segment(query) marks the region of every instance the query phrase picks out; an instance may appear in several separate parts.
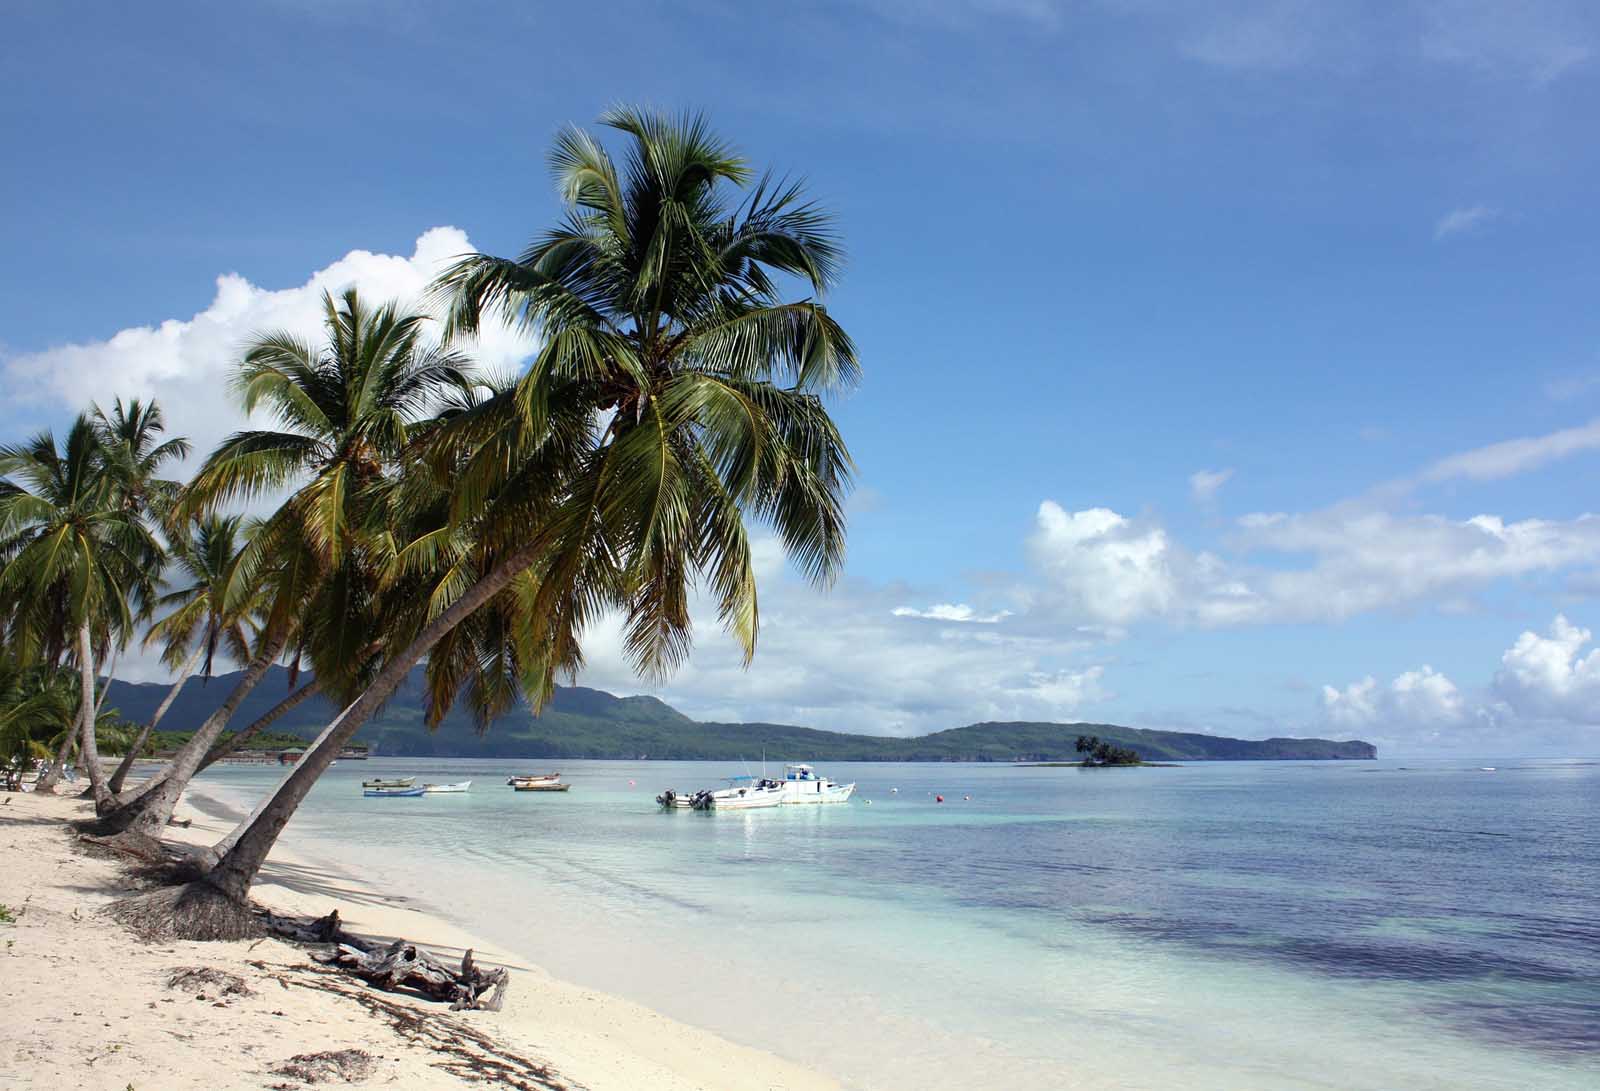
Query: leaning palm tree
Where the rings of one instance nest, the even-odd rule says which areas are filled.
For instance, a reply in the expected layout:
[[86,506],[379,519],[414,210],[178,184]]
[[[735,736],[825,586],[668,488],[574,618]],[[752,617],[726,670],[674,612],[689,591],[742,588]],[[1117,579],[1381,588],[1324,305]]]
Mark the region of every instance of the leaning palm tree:
[[170,567],[181,583],[156,599],[155,609],[169,611],[151,625],[146,634],[145,645],[162,644],[162,661],[177,673],[174,682],[108,783],[113,796],[120,793],[128,771],[196,668],[209,681],[219,651],[237,663],[247,666],[252,658],[248,616],[256,603],[239,593],[232,580],[245,538],[242,516],[211,514],[178,528],[171,534]]
[[[181,889],[122,904],[122,918],[149,931],[198,937],[233,937],[251,928],[247,892],[276,837],[336,753],[455,627],[502,596],[513,596],[520,684],[537,709],[553,689],[554,677],[581,665],[581,632],[608,610],[624,613],[633,664],[656,676],[676,667],[690,645],[690,586],[703,578],[748,661],[755,651],[759,614],[745,518],[772,526],[801,570],[819,584],[832,580],[842,562],[849,457],[821,397],[856,380],[857,365],[851,341],[817,299],[833,281],[840,255],[827,217],[795,185],[760,179],[700,121],[618,110],[602,119],[631,140],[620,170],[596,138],[575,129],[559,134],[551,160],[569,215],[518,259],[468,255],[440,280],[452,330],[470,334],[487,313],[507,318],[540,337],[543,345],[514,391],[461,413],[433,435],[430,460],[410,470],[453,475],[449,523],[395,551],[428,570],[440,538],[464,536],[471,542],[405,645],[393,639],[373,684],[333,721],[274,792],[216,848],[206,877]],[[782,285],[803,284],[813,296],[786,302]]]
[[250,344],[233,382],[245,411],[270,410],[280,428],[239,432],[227,438],[206,460],[174,509],[179,516],[192,517],[225,502],[295,485],[295,489],[259,527],[232,566],[227,594],[229,610],[260,595],[265,617],[254,655],[233,692],[176,753],[163,778],[105,823],[131,848],[144,848],[161,835],[190,779],[215,747],[238,705],[308,625],[345,650],[317,673],[325,688],[337,671],[360,672],[359,649],[371,643],[371,634],[339,622],[360,614],[364,582],[361,560],[368,494],[405,450],[410,426],[427,411],[437,390],[462,383],[462,357],[421,339],[426,316],[402,313],[394,304],[371,310],[352,288],[338,300],[324,296],[326,344],[317,347],[287,332],[266,334]]
[[[19,648],[48,664],[74,658],[81,676],[79,711],[80,742],[98,807],[109,803],[110,795],[99,762],[95,734],[95,684],[97,663],[130,635],[137,615],[153,594],[160,567],[160,545],[140,519],[118,502],[114,484],[104,469],[101,444],[89,416],[79,415],[59,450],[53,434],[44,431],[25,444],[0,447],[0,472],[11,486],[0,494],[0,607],[8,617],[8,629]],[[51,778],[40,789],[53,790]]]

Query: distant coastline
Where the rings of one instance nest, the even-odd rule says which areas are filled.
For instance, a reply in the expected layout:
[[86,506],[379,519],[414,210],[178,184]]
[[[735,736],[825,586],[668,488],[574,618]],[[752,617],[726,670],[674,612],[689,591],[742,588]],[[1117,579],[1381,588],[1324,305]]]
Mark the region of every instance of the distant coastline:
[[[1137,751],[1148,762],[1255,760],[1372,760],[1378,749],[1366,741],[1283,737],[1257,740],[1089,723],[984,722],[913,737],[859,735],[784,724],[699,722],[653,697],[619,697],[586,687],[561,687],[538,719],[523,710],[497,718],[485,734],[479,735],[466,712],[453,712],[431,733],[423,722],[423,692],[420,668],[357,738],[376,757],[524,758],[531,760],[754,760],[760,758],[846,762],[993,762],[1009,764],[1077,762],[1076,738],[1089,733]],[[190,682],[162,724],[178,730],[202,721],[233,687],[229,675],[219,675],[207,685]],[[165,694],[165,685],[111,682],[108,705],[136,723],[148,717]],[[273,726],[276,733],[312,739],[336,712],[324,700],[312,697]],[[246,724],[277,702],[288,686],[287,671],[274,670],[236,714]]]

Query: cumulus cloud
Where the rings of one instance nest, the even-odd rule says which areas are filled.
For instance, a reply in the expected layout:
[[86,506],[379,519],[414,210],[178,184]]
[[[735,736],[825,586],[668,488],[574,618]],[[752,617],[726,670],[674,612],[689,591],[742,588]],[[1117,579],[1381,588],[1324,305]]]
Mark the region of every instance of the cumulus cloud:
[[1525,630],[1503,655],[1501,666],[1494,679],[1494,692],[1519,714],[1529,717],[1554,719],[1576,724],[1600,724],[1600,649],[1583,650],[1592,642],[1592,631],[1575,625],[1562,615],[1557,615],[1545,635]]
[[1371,675],[1341,688],[1325,684],[1321,691],[1322,710],[1329,724],[1352,730],[1383,724],[1391,728],[1441,727],[1462,724],[1469,716],[1465,699],[1451,679],[1425,664],[1418,670],[1403,672],[1383,687]]
[[1200,470],[1189,476],[1191,498],[1197,503],[1206,504],[1213,502],[1221,488],[1230,480],[1234,473],[1232,468],[1217,470]]
[[1600,515],[1561,521],[1530,519],[1508,523],[1490,514],[1457,521],[1434,515],[1399,515],[1347,506],[1309,513],[1254,513],[1236,520],[1230,539],[1231,553],[1265,559],[1278,554],[1271,567],[1186,548],[1157,522],[1132,519],[1104,507],[1070,512],[1050,500],[1040,506],[1028,549],[1039,581],[1025,592],[1032,612],[1074,623],[1123,626],[1154,619],[1208,627],[1285,622],[1334,621],[1380,610],[1455,602],[1502,579],[1550,574],[1600,562]]
[[[777,722],[876,734],[917,734],[984,720],[1067,720],[1079,717],[1080,709],[1115,696],[1106,689],[1103,663],[1083,661],[1096,645],[1077,631],[1029,632],[998,620],[979,624],[958,604],[940,619],[932,609],[901,613],[905,589],[849,580],[823,595],[785,571],[762,577],[761,634],[755,662],[743,670],[737,646],[719,629],[713,604],[698,599],[693,608],[696,645],[692,658],[670,679],[652,692],[700,720]],[[626,664],[618,619],[610,618],[585,633],[583,684],[618,692],[639,692],[640,684]]]
[[1463,690],[1453,680],[1429,666],[1400,673],[1385,685],[1370,675],[1344,686],[1322,685],[1314,719],[1302,726],[1304,730],[1329,730],[1359,735],[1387,750],[1423,750],[1484,755],[1523,752],[1562,754],[1588,751],[1580,730],[1600,727],[1600,649],[1594,648],[1592,631],[1558,614],[1543,633],[1526,630],[1505,650],[1491,679]]
[[1433,233],[1434,241],[1443,241],[1452,237],[1477,231],[1499,215],[1498,210],[1490,206],[1479,204],[1455,208],[1438,219],[1435,224]]
[[[287,330],[315,341],[321,338],[323,293],[337,294],[354,285],[370,301],[420,303],[429,284],[450,260],[474,249],[466,234],[455,227],[437,227],[422,233],[409,257],[354,250],[311,275],[304,284],[277,290],[258,286],[234,272],[217,277],[215,296],[206,308],[187,318],[170,318],[155,324],[124,329],[104,341],[77,343],[5,358],[0,364],[0,392],[15,405],[51,407],[74,412],[94,401],[107,405],[116,396],[158,399],[165,409],[169,428],[192,439],[198,460],[228,433],[243,426],[244,418],[227,390],[227,380],[245,342],[262,331]],[[532,347],[520,333],[496,325],[486,328],[475,346],[466,346],[481,365],[493,370],[515,365]]]

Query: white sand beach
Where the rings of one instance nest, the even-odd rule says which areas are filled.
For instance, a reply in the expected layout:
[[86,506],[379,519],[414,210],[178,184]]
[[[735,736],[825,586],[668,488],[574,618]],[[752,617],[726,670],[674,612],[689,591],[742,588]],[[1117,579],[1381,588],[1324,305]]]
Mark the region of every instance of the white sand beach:
[[[400,904],[403,899],[278,849],[255,889],[255,899],[281,913],[320,916],[337,907],[350,932],[411,939],[451,961],[472,947],[480,963],[508,965],[513,976],[503,1012],[449,1013],[443,1006],[375,990],[315,965],[304,948],[275,939],[228,943],[145,944],[99,914],[104,905],[135,888],[122,862],[77,843],[66,822],[90,812],[79,799],[14,794],[0,801],[0,901],[16,919],[0,928],[0,1088],[79,1088],[112,1091],[307,1087],[319,1062],[292,1058],[355,1049],[372,1058],[360,1084],[424,1089],[466,1087],[493,1073],[505,1086],[627,1091],[634,1089],[820,1089],[838,1086],[818,1073],[677,1022],[627,1000],[571,985],[480,941],[454,923]],[[225,824],[185,806],[179,816],[194,823],[172,835],[193,842],[211,842],[226,832]],[[235,976],[246,992],[229,991],[227,978],[192,977],[169,988],[173,975],[197,969]]]

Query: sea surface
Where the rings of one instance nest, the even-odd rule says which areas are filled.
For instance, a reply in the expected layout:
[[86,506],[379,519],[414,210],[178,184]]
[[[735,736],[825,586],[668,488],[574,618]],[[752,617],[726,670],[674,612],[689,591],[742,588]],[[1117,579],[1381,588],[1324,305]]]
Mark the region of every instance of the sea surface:
[[[747,769],[701,763],[372,759],[331,768],[284,835],[299,853],[347,860],[351,847],[399,893],[558,974],[831,1073],[850,1087],[1600,1088],[1600,764],[1541,760],[1205,763],[1166,768],[1089,770],[953,764],[841,764],[822,771],[860,786],[849,804],[723,813],[659,812],[653,797],[665,787],[693,790]],[[195,787],[243,808],[277,781],[273,768],[214,766]],[[367,800],[357,782],[376,775],[474,781],[467,795]],[[575,786],[567,794],[511,792],[506,775],[560,770]]]

